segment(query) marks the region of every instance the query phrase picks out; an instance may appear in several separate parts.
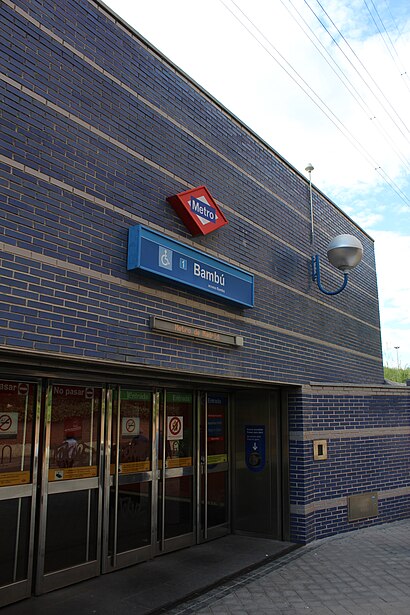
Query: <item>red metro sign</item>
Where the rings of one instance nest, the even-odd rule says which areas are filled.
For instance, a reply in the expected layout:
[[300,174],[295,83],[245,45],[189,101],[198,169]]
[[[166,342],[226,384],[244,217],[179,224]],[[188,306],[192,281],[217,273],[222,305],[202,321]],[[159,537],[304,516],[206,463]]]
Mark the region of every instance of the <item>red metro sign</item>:
[[167,200],[173,207],[176,212],[190,231],[192,235],[206,235],[220,228],[228,223],[225,217],[205,186],[201,186],[167,198]]

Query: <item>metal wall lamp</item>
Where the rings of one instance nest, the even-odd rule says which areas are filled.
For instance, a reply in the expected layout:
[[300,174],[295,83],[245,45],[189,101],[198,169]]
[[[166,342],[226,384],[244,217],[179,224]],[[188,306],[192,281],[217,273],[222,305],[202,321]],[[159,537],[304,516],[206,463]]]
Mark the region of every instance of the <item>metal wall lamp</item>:
[[356,267],[361,261],[363,254],[363,247],[360,241],[354,236],[347,234],[343,234],[335,237],[329,244],[327,248],[327,255],[330,263],[339,270],[343,272],[344,276],[343,283],[338,289],[331,291],[324,289],[321,283],[320,266],[320,258],[318,254],[312,256],[312,280],[316,282],[320,291],[327,295],[334,295],[338,294],[344,290],[348,282],[348,272]]

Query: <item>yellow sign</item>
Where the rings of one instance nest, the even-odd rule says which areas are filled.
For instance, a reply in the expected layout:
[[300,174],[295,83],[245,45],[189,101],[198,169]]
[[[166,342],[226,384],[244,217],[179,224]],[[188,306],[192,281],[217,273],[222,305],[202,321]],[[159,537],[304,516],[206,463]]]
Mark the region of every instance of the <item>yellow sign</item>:
[[119,472],[122,474],[132,474],[134,473],[150,471],[151,467],[150,461],[131,462],[127,463],[123,463],[120,465]]
[[48,473],[48,478],[49,482],[61,480],[69,480],[86,478],[97,477],[97,466],[86,466],[84,467],[68,468],[54,469],[50,469]]
[[214,464],[223,463],[227,462],[227,454],[217,454],[215,455],[209,455],[207,459],[207,463],[210,464]]
[[166,467],[169,468],[187,467],[192,466],[192,457],[186,457],[184,458],[180,457],[182,458],[178,458],[168,459],[166,461]]
[[0,473],[0,487],[5,486],[9,486],[25,484],[30,483],[30,471],[15,471],[17,472]]
[[[120,464],[119,469],[119,474],[132,474],[142,472],[146,472],[151,470],[151,463],[148,459],[147,461],[134,462],[124,463]],[[115,464],[110,464],[110,474],[113,475],[115,474]]]

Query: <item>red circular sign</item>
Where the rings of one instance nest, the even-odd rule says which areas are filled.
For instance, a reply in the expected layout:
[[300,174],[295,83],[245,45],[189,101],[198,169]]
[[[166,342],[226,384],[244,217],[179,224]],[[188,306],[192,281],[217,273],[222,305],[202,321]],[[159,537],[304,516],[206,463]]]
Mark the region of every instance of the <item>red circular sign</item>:
[[21,395],[27,395],[29,391],[29,385],[26,383],[19,383],[18,386],[18,394]]
[[175,436],[180,434],[182,429],[182,425],[181,420],[177,417],[172,417],[169,421],[169,431],[171,435]]
[[4,414],[0,416],[0,430],[1,432],[5,432],[9,430],[11,428],[12,424],[12,420],[10,416],[6,414]]
[[131,433],[135,431],[136,427],[136,425],[135,420],[131,418],[132,419],[127,419],[126,424],[126,429],[128,433]]

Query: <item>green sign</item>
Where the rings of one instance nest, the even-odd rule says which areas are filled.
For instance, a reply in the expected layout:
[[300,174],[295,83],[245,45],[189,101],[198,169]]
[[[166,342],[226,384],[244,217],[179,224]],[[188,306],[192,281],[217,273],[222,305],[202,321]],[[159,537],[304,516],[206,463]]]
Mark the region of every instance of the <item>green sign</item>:
[[120,399],[123,401],[150,401],[151,399],[151,393],[149,392],[121,389]]
[[192,402],[192,394],[182,393],[167,393],[167,397],[166,395],[167,402],[193,403]]

